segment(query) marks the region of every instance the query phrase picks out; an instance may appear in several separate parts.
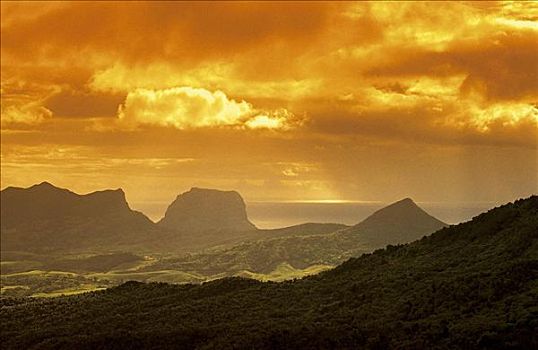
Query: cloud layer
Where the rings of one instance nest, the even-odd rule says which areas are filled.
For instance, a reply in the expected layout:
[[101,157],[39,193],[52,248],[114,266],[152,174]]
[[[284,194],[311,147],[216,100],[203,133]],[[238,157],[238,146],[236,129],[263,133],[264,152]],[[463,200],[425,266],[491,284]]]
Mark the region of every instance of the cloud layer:
[[[463,199],[510,200],[517,195],[536,191],[538,160],[538,2],[70,2],[5,2],[1,2],[1,90],[2,162],[11,165],[2,170],[2,183],[41,181],[44,174],[55,173],[64,158],[50,149],[75,149],[81,157],[70,159],[63,178],[76,185],[93,167],[79,159],[106,157],[114,159],[197,159],[153,174],[152,181],[187,187],[194,185],[238,187],[246,197],[264,199],[270,186],[279,199],[313,198],[391,200],[396,194],[415,195],[417,200]],[[117,179],[122,170],[135,191],[144,180],[124,161],[115,168],[103,167],[102,183]],[[44,172],[31,172],[32,163]]]

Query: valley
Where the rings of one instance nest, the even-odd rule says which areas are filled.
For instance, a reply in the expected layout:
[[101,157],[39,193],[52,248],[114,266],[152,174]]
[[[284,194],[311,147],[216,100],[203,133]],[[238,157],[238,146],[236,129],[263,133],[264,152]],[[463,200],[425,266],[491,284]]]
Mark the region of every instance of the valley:
[[[332,268],[349,259],[385,246],[414,240],[445,226],[442,222],[430,216],[409,199],[402,200],[379,210],[355,226],[323,223],[307,223],[279,229],[258,229],[248,221],[245,204],[238,193],[213,190],[195,189],[178,196],[161,222],[154,224],[141,213],[130,210],[122,190],[103,191],[81,196],[65,189],[58,188],[49,183],[44,183],[25,189],[7,189],[2,191],[2,252],[1,271],[2,295],[39,297],[78,293],[114,286],[128,281],[180,283],[199,283],[226,277],[241,276],[266,281],[280,281],[300,278]],[[133,224],[131,220],[142,220],[143,225]],[[45,210],[39,203],[49,202]]]

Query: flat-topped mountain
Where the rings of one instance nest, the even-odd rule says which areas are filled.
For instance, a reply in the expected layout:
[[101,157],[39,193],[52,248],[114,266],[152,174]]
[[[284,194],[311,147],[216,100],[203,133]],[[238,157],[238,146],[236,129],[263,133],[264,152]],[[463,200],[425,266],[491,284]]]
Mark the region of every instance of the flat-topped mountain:
[[166,228],[186,232],[206,232],[210,231],[215,232],[243,232],[256,230],[256,227],[248,220],[245,203],[237,191],[223,191],[211,189],[193,188],[190,191],[180,194],[168,208],[163,218],[159,221],[159,225]]
[[410,198],[405,198],[379,210],[374,213],[361,222],[347,230],[358,235],[361,241],[373,247],[377,247],[381,248],[389,244],[393,245],[398,244],[407,243],[421,238],[425,235],[432,233],[448,225],[432,216],[427,213],[421,208]]
[[1,236],[2,250],[16,250],[43,251],[67,249],[82,250],[91,249],[99,247],[109,249],[119,245],[129,246],[152,239],[156,229],[155,224],[141,213],[131,210],[126,201],[124,192],[120,189],[99,191],[84,195],[77,194],[66,189],[58,188],[47,182],[25,188],[9,187],[0,192],[1,204]]

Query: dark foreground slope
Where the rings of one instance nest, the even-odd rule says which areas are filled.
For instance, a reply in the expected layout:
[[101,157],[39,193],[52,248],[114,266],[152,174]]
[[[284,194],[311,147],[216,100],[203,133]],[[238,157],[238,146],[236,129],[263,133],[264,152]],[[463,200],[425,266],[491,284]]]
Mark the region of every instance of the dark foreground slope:
[[480,349],[529,349],[538,347],[538,197],[534,196],[490,211],[475,218],[470,222],[443,229],[419,241],[404,246],[393,246],[348,261],[337,268],[317,276],[293,282],[277,283],[264,283],[238,278],[223,279],[201,285],[146,284],[131,282],[105,291],[70,297],[34,300],[3,299],[1,310],[1,336],[3,349],[28,348],[85,349],[108,348],[319,348]]

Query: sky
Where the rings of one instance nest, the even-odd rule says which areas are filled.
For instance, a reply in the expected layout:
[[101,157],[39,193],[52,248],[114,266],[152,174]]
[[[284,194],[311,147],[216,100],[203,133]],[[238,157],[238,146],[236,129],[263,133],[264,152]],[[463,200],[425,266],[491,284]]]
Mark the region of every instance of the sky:
[[360,2],[285,2],[214,2],[1,2],[1,186],[27,186],[44,181],[82,193],[109,188],[123,188],[132,207],[143,210],[163,205],[193,186],[239,191],[247,202],[282,201],[394,201],[408,196],[423,202],[463,203],[480,202],[503,203],[538,192],[538,2]]

